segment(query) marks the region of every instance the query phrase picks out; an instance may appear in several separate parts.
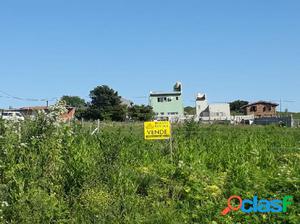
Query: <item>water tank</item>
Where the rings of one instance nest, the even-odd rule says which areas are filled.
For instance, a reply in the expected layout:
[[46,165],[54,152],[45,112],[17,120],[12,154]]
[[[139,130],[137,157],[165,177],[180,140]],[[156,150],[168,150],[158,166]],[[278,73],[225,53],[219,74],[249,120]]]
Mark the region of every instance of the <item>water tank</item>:
[[179,92],[183,91],[182,90],[182,86],[181,82],[177,81],[175,85],[174,86],[174,91]]
[[206,95],[201,93],[198,93],[196,97],[197,102],[198,101],[202,101],[206,100]]

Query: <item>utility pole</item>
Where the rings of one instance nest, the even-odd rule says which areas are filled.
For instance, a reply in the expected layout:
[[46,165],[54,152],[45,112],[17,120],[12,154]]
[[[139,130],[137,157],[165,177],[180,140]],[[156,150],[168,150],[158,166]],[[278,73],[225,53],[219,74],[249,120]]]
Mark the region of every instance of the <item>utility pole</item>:
[[49,105],[49,101],[47,99],[46,103],[47,109]]
[[282,103],[294,103],[297,101],[291,100],[282,100],[282,98],[278,99],[280,100],[273,100],[273,101],[281,103],[280,104],[280,117],[282,117],[282,113],[281,115],[282,111]]

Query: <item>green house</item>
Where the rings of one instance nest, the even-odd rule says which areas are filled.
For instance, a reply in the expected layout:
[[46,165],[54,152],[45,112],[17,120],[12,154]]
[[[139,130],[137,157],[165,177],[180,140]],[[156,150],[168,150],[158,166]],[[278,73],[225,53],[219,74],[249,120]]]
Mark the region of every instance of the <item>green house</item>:
[[174,90],[171,92],[150,92],[149,101],[149,103],[155,113],[155,119],[160,120],[166,120],[175,121],[183,117],[184,115],[184,109],[182,95],[182,86],[180,82],[177,82],[174,87]]

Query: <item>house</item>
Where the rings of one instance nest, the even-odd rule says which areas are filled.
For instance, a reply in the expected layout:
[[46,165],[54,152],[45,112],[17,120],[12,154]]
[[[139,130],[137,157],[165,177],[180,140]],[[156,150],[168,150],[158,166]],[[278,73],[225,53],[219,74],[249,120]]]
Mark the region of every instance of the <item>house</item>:
[[[21,112],[24,117],[29,117],[36,116],[38,112],[43,112],[47,113],[49,112],[49,108],[46,106],[35,106],[31,107],[23,107],[18,109],[14,109],[14,111],[16,111]],[[66,113],[61,115],[60,117],[63,122],[66,122],[71,120],[74,119],[75,115],[75,113],[76,109],[73,107],[66,107],[67,111]]]
[[278,105],[278,104],[270,102],[264,101],[258,101],[244,106],[240,108],[244,110],[244,114],[247,115],[254,115],[255,118],[268,117],[276,117],[276,108]]
[[196,121],[230,121],[231,119],[230,111],[230,107],[228,103],[209,104],[206,98],[205,94],[198,93],[196,99]]
[[182,85],[180,82],[176,82],[174,86],[173,91],[169,92],[150,92],[149,101],[149,105],[152,107],[155,114],[155,119],[158,120],[164,120],[177,121],[182,118],[183,118],[184,114],[184,110],[182,94]]
[[121,105],[128,107],[131,107],[133,104],[133,102],[127,99],[121,97]]
[[39,112],[43,112],[47,113],[49,111],[47,106],[33,106],[31,107],[24,107],[17,109],[15,110],[17,110],[23,114],[23,115],[28,117],[29,116],[34,116]]

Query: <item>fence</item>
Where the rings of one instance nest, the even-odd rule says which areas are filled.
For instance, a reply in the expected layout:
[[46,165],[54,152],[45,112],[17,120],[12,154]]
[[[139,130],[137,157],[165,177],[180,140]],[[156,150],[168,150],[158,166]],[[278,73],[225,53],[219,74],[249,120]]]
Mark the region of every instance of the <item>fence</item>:
[[300,127],[300,119],[294,119],[294,127]]
[[288,117],[271,117],[255,118],[254,120],[254,124],[261,125],[278,124],[283,125],[289,127],[293,127],[295,126],[293,118],[290,116]]

